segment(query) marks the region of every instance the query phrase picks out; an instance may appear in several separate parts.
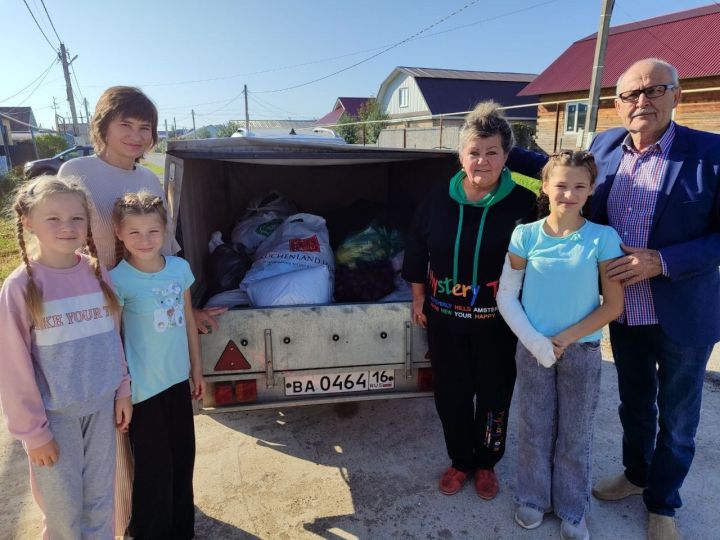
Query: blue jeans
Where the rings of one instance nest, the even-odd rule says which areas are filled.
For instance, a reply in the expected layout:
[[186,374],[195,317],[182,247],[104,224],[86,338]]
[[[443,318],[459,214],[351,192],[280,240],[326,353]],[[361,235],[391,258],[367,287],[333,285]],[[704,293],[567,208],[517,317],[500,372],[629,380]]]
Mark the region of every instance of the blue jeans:
[[698,426],[705,369],[712,349],[712,345],[695,347],[681,346],[670,340],[659,325],[629,326],[614,322],[610,326],[611,343],[618,376],[620,400],[619,414],[623,429],[623,461],[626,477],[634,484],[645,488],[644,500],[649,512],[670,516],[682,505],[679,490],[691,466],[695,450],[694,439]]
[[516,356],[517,376],[516,396],[519,419],[519,451],[516,502],[543,512],[553,510],[557,516],[576,525],[582,520],[589,505],[591,470],[591,451],[595,417],[600,389],[601,363],[600,343],[596,341],[588,343],[574,343],[569,346],[560,360],[551,368],[542,367],[522,344],[518,343]]

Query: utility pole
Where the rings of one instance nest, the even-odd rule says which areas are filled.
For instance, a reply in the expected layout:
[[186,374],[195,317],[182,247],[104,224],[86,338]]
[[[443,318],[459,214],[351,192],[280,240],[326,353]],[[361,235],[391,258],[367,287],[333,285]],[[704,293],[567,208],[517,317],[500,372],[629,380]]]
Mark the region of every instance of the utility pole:
[[193,126],[193,130],[194,138],[197,139],[197,134],[195,120],[195,116],[194,109],[191,109],[192,120]]
[[89,129],[90,117],[88,109],[88,103],[87,98],[84,98],[83,101],[84,106],[87,120],[88,125],[88,129]]
[[169,141],[169,135],[167,119],[165,119],[164,123],[165,125],[166,141]]
[[76,137],[79,135],[77,117],[75,106],[75,100],[74,100],[72,87],[70,79],[69,66],[76,57],[68,61],[68,55],[64,43],[60,43],[60,51],[59,55],[62,62],[66,85],[67,97],[70,108],[71,115],[73,123],[73,132]]
[[602,85],[602,77],[604,65],[604,60],[610,24],[611,17],[614,5],[614,0],[602,0],[599,28],[597,35],[595,52],[588,107],[586,119],[585,130],[583,136],[582,147],[585,148],[589,147],[597,125],[599,101]]
[[173,118],[173,127],[174,137],[176,138],[178,137],[177,130],[176,118],[174,116]]
[[245,124],[246,130],[249,134],[250,128],[249,120],[248,103],[248,96],[247,85],[244,85],[244,89],[243,91],[244,95],[245,107]]
[[58,112],[57,112],[59,107],[56,101],[56,97],[53,97],[52,107],[54,112],[55,118],[55,127],[59,132]]
[[33,149],[36,161],[38,158],[39,160],[39,156],[36,143],[34,129],[33,127],[29,127],[30,131]]

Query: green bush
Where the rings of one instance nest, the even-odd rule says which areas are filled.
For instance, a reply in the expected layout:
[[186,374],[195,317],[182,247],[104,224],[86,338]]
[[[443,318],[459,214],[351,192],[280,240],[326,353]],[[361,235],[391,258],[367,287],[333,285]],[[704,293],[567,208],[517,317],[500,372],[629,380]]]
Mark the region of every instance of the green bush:
[[515,139],[516,146],[538,152],[539,148],[535,141],[536,130],[535,126],[520,122],[511,123]]
[[63,136],[52,134],[43,134],[35,137],[35,141],[38,153],[39,159],[42,159],[52,157],[57,154],[68,148],[68,142]]
[[358,131],[358,125],[345,125],[350,123],[357,122],[357,118],[352,116],[343,114],[338,123],[333,129],[340,136],[349,144],[355,144],[359,142]]
[[230,137],[241,125],[240,123],[231,121],[226,124],[221,124],[219,128],[216,136],[219,138],[224,137]]
[[0,177],[0,207],[5,208],[9,202],[9,197],[20,185],[24,180],[21,167],[14,167],[5,175]]
[[[361,121],[377,121],[389,119],[389,116],[383,112],[379,104],[375,98],[371,98],[362,105],[358,112],[358,116]],[[384,122],[378,122],[376,123],[359,125],[360,141],[364,144],[374,144],[376,143],[380,133],[388,124]]]

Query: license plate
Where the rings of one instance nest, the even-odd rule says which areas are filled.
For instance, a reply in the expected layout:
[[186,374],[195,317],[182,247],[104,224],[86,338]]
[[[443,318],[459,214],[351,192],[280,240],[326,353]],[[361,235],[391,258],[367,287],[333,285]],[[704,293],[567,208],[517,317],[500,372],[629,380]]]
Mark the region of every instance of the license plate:
[[285,396],[355,392],[394,389],[394,371],[390,370],[375,371],[364,371],[340,373],[328,373],[320,375],[309,375],[289,376],[285,377]]

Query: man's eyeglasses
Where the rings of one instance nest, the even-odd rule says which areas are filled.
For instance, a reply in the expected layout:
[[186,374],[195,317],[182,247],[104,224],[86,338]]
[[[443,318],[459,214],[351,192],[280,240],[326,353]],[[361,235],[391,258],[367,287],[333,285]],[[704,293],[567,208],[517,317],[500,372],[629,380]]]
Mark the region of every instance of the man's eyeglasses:
[[647,87],[643,89],[627,91],[618,94],[618,98],[622,101],[628,103],[636,103],[639,99],[641,94],[645,94],[648,99],[658,98],[664,95],[668,89],[669,90],[678,88],[678,85],[672,84],[662,84],[660,85],[655,85]]

